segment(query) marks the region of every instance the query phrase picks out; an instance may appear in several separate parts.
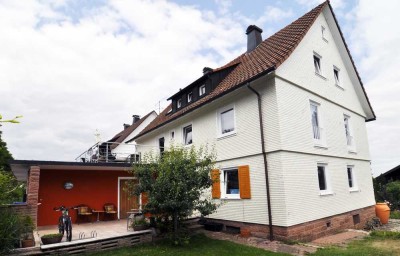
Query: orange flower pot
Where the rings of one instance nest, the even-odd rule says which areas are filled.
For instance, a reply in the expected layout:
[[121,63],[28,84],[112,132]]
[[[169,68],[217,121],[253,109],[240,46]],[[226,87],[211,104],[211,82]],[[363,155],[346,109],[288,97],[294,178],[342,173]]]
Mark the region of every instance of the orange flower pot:
[[376,214],[377,216],[380,220],[382,224],[387,224],[390,216],[390,209],[386,203],[377,203],[375,207]]
[[241,228],[240,231],[240,236],[246,238],[251,236],[251,232],[250,230],[245,228]]

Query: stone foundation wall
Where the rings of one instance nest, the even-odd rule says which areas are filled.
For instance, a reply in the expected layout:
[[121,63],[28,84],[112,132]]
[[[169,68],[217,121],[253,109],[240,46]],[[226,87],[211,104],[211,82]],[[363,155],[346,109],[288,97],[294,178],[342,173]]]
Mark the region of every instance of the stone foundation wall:
[[[288,240],[309,241],[331,234],[333,234],[345,229],[362,229],[367,221],[375,216],[375,206],[369,206],[369,207],[358,209],[353,211],[324,218],[296,225],[288,227],[273,226],[274,238],[280,240]],[[265,225],[249,223],[230,221],[215,219],[208,219],[209,221],[213,221],[223,223],[225,227],[228,226],[249,230],[253,236],[269,238],[269,226]]]

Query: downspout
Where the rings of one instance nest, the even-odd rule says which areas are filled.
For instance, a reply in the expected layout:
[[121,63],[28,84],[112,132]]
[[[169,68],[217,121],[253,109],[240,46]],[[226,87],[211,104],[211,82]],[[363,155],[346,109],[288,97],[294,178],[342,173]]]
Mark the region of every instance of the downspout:
[[261,141],[262,153],[264,162],[265,178],[266,185],[268,212],[269,229],[270,237],[270,241],[274,240],[274,238],[272,222],[271,201],[270,196],[269,176],[268,169],[267,160],[265,148],[264,127],[263,126],[262,103],[261,96],[256,90],[251,87],[250,88],[250,83],[247,83],[247,88],[256,94],[258,102],[259,121],[260,129]]

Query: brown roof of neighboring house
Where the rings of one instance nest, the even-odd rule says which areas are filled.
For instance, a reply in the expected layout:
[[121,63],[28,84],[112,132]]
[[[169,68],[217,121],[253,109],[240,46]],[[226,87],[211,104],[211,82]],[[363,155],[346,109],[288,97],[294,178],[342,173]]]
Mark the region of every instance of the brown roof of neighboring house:
[[[328,5],[333,14],[333,11],[328,1],[325,1],[298,19],[260,43],[253,51],[241,55],[225,65],[212,71],[213,72],[219,71],[223,69],[237,65],[232,72],[227,75],[222,81],[211,93],[176,112],[172,114],[167,114],[171,108],[171,104],[138,135],[134,138],[137,138],[155,129],[192,111],[197,108],[218,98],[274,70],[282,64],[290,55],[295,49],[306,34],[316,19],[322,11],[324,7]],[[366,98],[369,104],[369,100],[362,85]],[[362,86],[360,77],[356,71],[359,80]],[[354,68],[355,68],[353,60],[350,55]],[[341,32],[340,31],[343,41],[345,41]],[[346,43],[345,43],[346,48],[349,54]]]
[[122,143],[124,139],[128,137],[139,125],[143,123],[143,121],[153,113],[157,113],[154,111],[152,111],[140,119],[136,122],[131,125],[117,134],[111,139],[107,142],[116,142],[114,145],[114,143],[109,147],[112,149],[116,148],[119,144],[120,143]]

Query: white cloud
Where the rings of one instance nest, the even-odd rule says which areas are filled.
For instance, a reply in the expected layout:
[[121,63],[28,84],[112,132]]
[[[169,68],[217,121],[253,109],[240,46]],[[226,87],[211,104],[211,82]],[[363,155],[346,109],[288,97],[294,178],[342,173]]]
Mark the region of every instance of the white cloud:
[[397,97],[400,93],[400,55],[400,35],[396,29],[396,25],[400,23],[400,19],[398,12],[400,6],[400,2],[396,1],[385,1],[385,4],[372,0],[367,1],[359,1],[358,5],[352,13],[354,19],[356,23],[352,31],[351,46],[355,51],[361,62],[358,66],[368,94],[377,116],[377,120],[367,124],[369,135],[370,147],[372,159],[372,168],[375,175],[386,171],[395,166],[400,165],[400,147],[397,146],[400,142],[400,135],[399,131],[400,123],[400,102]]
[[15,157],[19,159],[71,160],[95,142],[93,134],[97,127],[101,133],[103,139],[108,139],[122,128],[122,123],[130,122],[131,114],[145,114],[154,109],[157,102],[173,94],[179,87],[183,87],[202,75],[203,66],[218,67],[242,52],[246,41],[244,33],[245,25],[229,16],[217,15],[210,11],[204,12],[195,7],[182,6],[164,1],[111,1],[103,6],[85,10],[83,17],[73,17],[61,12],[58,7],[63,5],[67,9],[69,2],[47,2],[33,1],[1,1],[0,6],[0,78],[0,111],[4,117],[11,117],[20,114],[24,116],[20,125],[6,125],[2,127],[4,138]]

